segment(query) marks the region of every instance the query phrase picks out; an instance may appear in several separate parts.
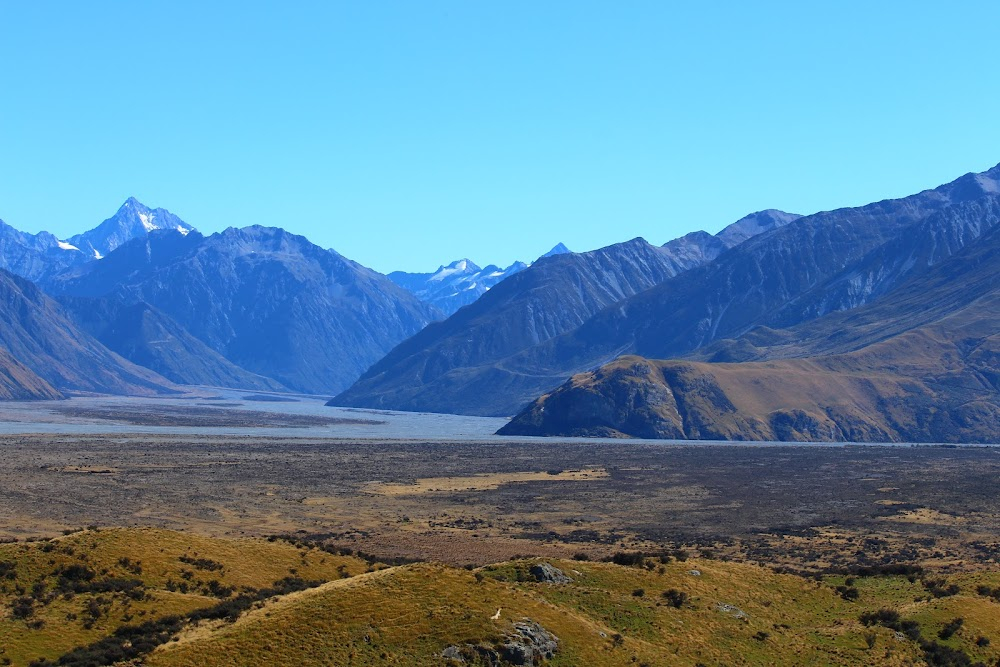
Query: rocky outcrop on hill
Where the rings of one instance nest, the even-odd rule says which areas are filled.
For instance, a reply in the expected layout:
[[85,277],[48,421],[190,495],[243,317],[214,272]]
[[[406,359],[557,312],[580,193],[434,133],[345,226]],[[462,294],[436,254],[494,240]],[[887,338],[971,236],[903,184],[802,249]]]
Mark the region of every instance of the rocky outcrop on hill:
[[558,649],[559,639],[535,621],[525,618],[514,623],[512,631],[505,635],[501,641],[494,643],[465,644],[448,646],[442,653],[442,657],[454,664],[466,664],[487,665],[491,667],[503,667],[518,666],[529,667],[541,664],[554,656]]

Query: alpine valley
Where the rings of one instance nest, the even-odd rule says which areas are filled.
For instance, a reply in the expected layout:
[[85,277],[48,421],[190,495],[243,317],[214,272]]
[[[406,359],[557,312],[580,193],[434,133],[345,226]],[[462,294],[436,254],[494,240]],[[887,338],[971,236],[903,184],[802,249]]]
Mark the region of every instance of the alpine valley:
[[45,232],[30,235],[0,222],[0,317],[6,322],[0,341],[0,396],[7,399],[57,399],[83,392],[134,395],[175,395],[189,385],[334,396],[331,406],[514,418],[500,434],[743,440],[995,442],[1000,431],[1000,303],[997,298],[1000,167],[903,198],[803,216],[770,209],[748,215],[713,235],[699,230],[659,246],[638,238],[588,252],[573,253],[561,243],[532,263],[479,266],[465,258],[428,273],[378,273],[282,228],[253,226],[204,235],[169,211],[128,199],[115,214],[92,229],[63,240]]
[[994,294],[999,269],[995,230],[1000,219],[1000,166],[908,197],[801,217],[769,211],[748,217],[714,237],[695,233],[656,249],[640,239],[592,252],[541,261],[491,290],[470,307],[404,341],[332,404],[501,416],[522,412],[499,432],[510,435],[600,435],[662,438],[867,441],[996,442],[1000,428],[1000,391],[995,340],[1000,328]]

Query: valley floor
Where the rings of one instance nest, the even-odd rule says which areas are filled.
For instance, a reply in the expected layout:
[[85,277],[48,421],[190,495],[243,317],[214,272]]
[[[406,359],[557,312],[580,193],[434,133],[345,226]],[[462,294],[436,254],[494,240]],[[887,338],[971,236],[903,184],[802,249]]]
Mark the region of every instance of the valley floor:
[[[920,664],[933,659],[931,642],[957,617],[965,624],[939,643],[992,665],[999,658],[1000,608],[991,593],[1000,587],[1000,498],[996,492],[1000,448],[925,446],[759,446],[554,440],[316,437],[316,429],[375,428],[372,424],[297,424],[274,431],[246,425],[247,414],[236,414],[232,433],[194,432],[205,425],[155,426],[152,432],[9,434],[0,438],[0,542],[0,570],[7,561],[12,578],[0,571],[0,645],[14,665],[59,657],[161,613],[176,616],[160,639],[178,638],[148,656],[148,664],[254,664],[249,655],[278,664],[443,664],[446,647],[469,658],[472,646],[501,646],[527,617],[561,639],[551,664]],[[87,588],[66,599],[66,568],[74,563],[93,570],[91,581],[141,579],[152,606],[112,586],[104,593]],[[571,584],[538,583],[529,570],[539,562],[549,562],[575,581]],[[214,414],[170,408],[145,419],[215,419]],[[245,605],[227,616],[199,617],[195,610],[232,604],[242,594]],[[121,415],[81,414],[71,400],[70,405],[86,431]],[[861,623],[861,614],[885,607],[901,616]],[[274,564],[256,574],[248,553]],[[919,640],[907,635],[910,619],[924,629]],[[92,608],[102,615],[88,629],[81,625]],[[309,618],[338,619],[336,625],[311,626]],[[599,562],[616,554],[621,564]],[[129,574],[139,560],[144,574]]]

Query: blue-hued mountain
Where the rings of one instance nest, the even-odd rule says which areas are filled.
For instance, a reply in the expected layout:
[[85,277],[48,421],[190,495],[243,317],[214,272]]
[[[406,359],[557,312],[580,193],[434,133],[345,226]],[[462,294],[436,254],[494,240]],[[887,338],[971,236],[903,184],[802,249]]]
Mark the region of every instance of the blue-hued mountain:
[[68,243],[78,248],[89,257],[100,259],[132,239],[143,237],[156,230],[174,230],[183,235],[195,230],[193,227],[165,209],[159,208],[151,209],[131,196],[112,217],[99,224],[96,228],[69,238]]
[[58,299],[64,310],[80,328],[91,335],[112,351],[138,365],[152,370],[173,382],[186,385],[200,385],[262,391],[288,391],[282,385],[273,379],[252,373],[237,366],[196,338],[166,314],[143,302],[127,303],[113,296],[97,298],[63,296]]
[[522,262],[516,262],[505,268],[492,265],[482,268],[466,258],[439,267],[434,273],[410,273],[398,271],[389,273],[387,277],[401,287],[409,291],[422,301],[433,305],[446,315],[450,315],[460,308],[473,302],[502,280],[521,271],[528,266]]
[[0,269],[0,398],[58,398],[66,392],[91,392],[136,395],[177,394],[178,388],[155,372],[135,365],[115,354],[77,326],[57,302],[28,280]]
[[567,376],[560,368],[550,373],[548,365],[511,373],[507,364],[520,354],[576,328],[598,312],[717,257],[726,248],[755,233],[784,226],[798,216],[769,210],[740,219],[718,234],[693,233],[658,248],[639,238],[586,253],[561,253],[546,257],[494,286],[471,305],[461,309],[446,320],[430,326],[402,344],[366,372],[356,384],[330,402],[335,405],[474,414],[510,415],[545,389],[559,384]]
[[296,391],[332,394],[350,385],[364,370],[400,342],[441,316],[439,312],[380,274],[281,229],[255,226],[242,229],[231,228],[207,237],[195,232],[155,231],[124,244],[101,260],[68,271],[48,282],[46,288],[59,295],[83,297],[112,297],[124,304],[148,304],[234,364],[253,373],[269,377]]
[[49,278],[70,268],[101,258],[119,246],[135,238],[143,237],[151,231],[161,229],[174,229],[181,233],[193,230],[191,226],[164,209],[151,209],[130,197],[113,216],[91,230],[64,240],[44,231],[37,234],[28,234],[0,221],[0,268],[43,285]]
[[[474,302],[491,288],[503,280],[528,268],[529,264],[517,260],[505,269],[492,264],[482,268],[468,259],[462,259],[439,267],[434,273],[410,273],[399,271],[387,274],[392,281],[411,292],[424,302],[432,304],[446,315],[451,315],[460,308]],[[564,244],[563,244],[559,243],[539,259],[571,252]]]
[[997,442],[1000,431],[1000,226],[994,226],[953,254],[933,263],[928,270],[916,272],[866,306],[826,314],[787,329],[756,328],[738,338],[718,341],[680,360],[652,360],[634,356],[621,357],[597,370],[576,375],[556,390],[539,398],[500,431],[509,435],[604,436],[691,439],[896,442]]
[[[998,358],[985,339],[996,333],[996,302],[988,299],[969,308],[989,311],[993,319],[970,320],[966,311],[959,326],[924,328],[935,321],[929,316],[988,293],[993,287],[982,281],[1000,272],[995,253],[984,242],[996,243],[995,231],[1000,223],[1000,170],[1000,166],[982,174],[967,174],[952,183],[902,199],[884,201],[858,208],[819,213],[748,241],[705,266],[678,277],[599,314],[573,332],[529,351],[510,365],[512,369],[526,369],[537,363],[561,369],[566,376],[591,370],[622,354],[669,360],[687,355],[713,362],[760,362],[738,367],[731,372],[764,392],[777,391],[784,373],[797,372],[847,396],[858,395],[859,405],[905,407],[892,417],[899,427],[885,421],[885,415],[871,417],[872,428],[863,427],[856,414],[839,421],[821,406],[791,402],[807,416],[796,413],[794,428],[755,432],[744,422],[747,437],[799,438],[892,439],[950,439],[937,427],[909,423],[921,409],[975,421],[979,408],[963,413],[967,393],[946,401],[946,385],[985,379]],[[782,412],[775,402],[758,401],[756,411],[733,399],[717,404],[733,417],[769,420],[771,412]],[[862,397],[842,381],[848,376],[868,387],[882,371],[904,378]],[[851,319],[853,311],[895,294],[885,302],[867,320]],[[723,368],[709,372],[704,367],[683,392],[708,387],[706,377],[723,373]],[[835,409],[828,394],[800,384],[797,389]],[[921,304],[904,309],[899,296],[924,293]],[[981,349],[983,362],[970,370],[962,358]],[[976,281],[962,275],[969,261],[977,262]],[[686,437],[710,437],[711,429],[685,431]],[[924,371],[904,362],[907,355],[923,360]],[[983,440],[982,432],[959,429],[968,439]],[[772,361],[783,358],[818,359],[823,362]],[[988,409],[982,418],[987,426],[994,419]],[[737,430],[722,430],[723,437],[736,437]],[[938,404],[927,398],[942,389]],[[904,415],[908,400],[914,414]]]
[[[999,166],[981,174],[967,174],[954,182],[904,198],[805,216],[756,234],[710,259],[588,315],[579,325],[570,326],[501,358],[465,353],[482,337],[474,333],[475,323],[450,333],[448,340],[430,341],[418,349],[413,344],[436,331],[431,328],[399,348],[374,367],[353,388],[338,398],[341,403],[490,415],[514,414],[536,397],[562,384],[571,375],[592,370],[625,353],[655,359],[677,358],[720,339],[738,337],[757,327],[787,328],[831,312],[861,307],[943,260],[992,229],[1000,218],[1000,170]],[[696,244],[684,255],[689,259],[706,248],[709,258],[715,250],[691,235],[684,238]]]
[[572,252],[566,245],[560,242],[547,252],[543,254],[540,258],[544,258],[561,254],[566,254]]
[[60,240],[52,234],[44,231],[37,234],[31,234],[18,230],[0,220],[0,268],[33,281],[43,280],[53,274],[88,261],[87,255],[71,244]]

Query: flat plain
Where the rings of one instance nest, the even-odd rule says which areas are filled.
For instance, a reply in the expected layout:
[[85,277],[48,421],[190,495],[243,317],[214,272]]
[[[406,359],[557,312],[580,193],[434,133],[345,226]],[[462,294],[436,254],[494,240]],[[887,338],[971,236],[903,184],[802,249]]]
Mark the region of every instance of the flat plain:
[[[325,423],[300,404],[269,402],[269,412],[292,406],[275,429],[258,428],[254,404],[231,402],[207,409],[202,401],[186,413],[171,402],[141,401],[100,410],[85,403],[71,414],[89,416],[87,428],[96,429],[99,414],[111,425],[156,425],[188,414],[198,428],[218,410],[232,426],[228,435],[211,428],[175,429],[171,432],[11,434],[0,437],[0,537],[20,538],[49,535],[81,526],[153,526],[223,536],[298,534],[383,554],[481,565],[517,555],[604,555],[623,548],[688,547],[802,568],[878,560],[903,551],[953,568],[969,562],[994,562],[1000,553],[1000,496],[996,493],[1000,451],[993,447],[756,445],[501,438],[481,432],[469,439],[415,438],[392,413],[352,412],[354,423],[335,414]],[[362,437],[337,434],[357,427],[369,429]],[[269,431],[288,433],[297,422],[301,436],[269,435]],[[60,414],[70,412],[71,401],[58,407]]]
[[[497,420],[330,409],[304,397],[282,401],[229,394],[182,400],[75,399],[61,404],[7,404],[0,443],[0,543],[0,561],[8,581],[0,583],[0,660],[16,665],[105,665],[137,654],[145,664],[464,664],[519,664],[489,659],[513,638],[560,638],[550,664],[928,664],[993,664],[1000,657],[989,641],[1000,642],[1000,567],[1000,449],[992,447],[733,444],[621,440],[523,439],[492,436]],[[555,584],[537,579],[537,564],[568,574],[573,583]]]

